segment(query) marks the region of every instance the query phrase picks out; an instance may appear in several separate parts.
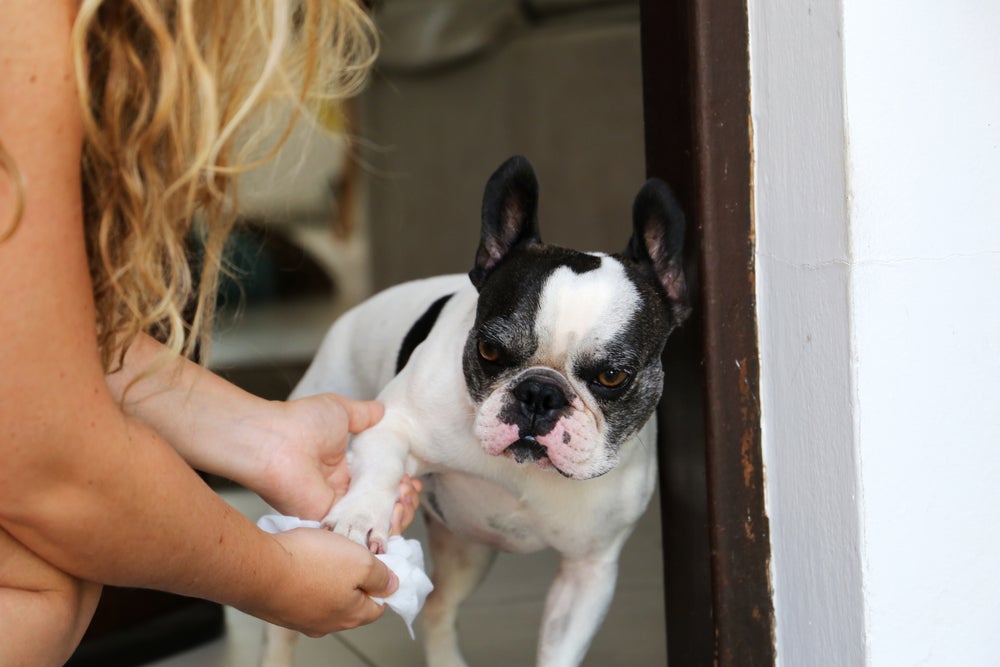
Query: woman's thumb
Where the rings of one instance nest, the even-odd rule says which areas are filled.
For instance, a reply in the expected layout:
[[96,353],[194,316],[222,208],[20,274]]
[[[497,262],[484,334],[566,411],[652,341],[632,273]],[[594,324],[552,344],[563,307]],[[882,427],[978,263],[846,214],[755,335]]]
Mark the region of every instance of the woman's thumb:
[[384,406],[380,403],[376,401],[356,401],[342,397],[338,397],[339,402],[347,414],[348,420],[348,430],[352,433],[356,434],[361,432],[377,423],[382,417],[384,413]]
[[399,582],[398,578],[384,563],[373,556],[375,562],[364,582],[362,582],[361,587],[365,592],[372,596],[382,598],[386,598],[393,594],[399,587]]

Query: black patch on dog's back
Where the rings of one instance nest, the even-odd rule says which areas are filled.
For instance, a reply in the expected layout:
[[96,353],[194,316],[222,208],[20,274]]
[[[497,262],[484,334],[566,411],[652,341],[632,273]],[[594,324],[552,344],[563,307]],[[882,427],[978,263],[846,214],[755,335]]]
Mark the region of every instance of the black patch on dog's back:
[[451,293],[439,298],[433,303],[429,307],[413,325],[404,338],[398,354],[395,371],[397,375],[405,366],[416,347],[427,338],[442,310],[446,303],[455,294]]

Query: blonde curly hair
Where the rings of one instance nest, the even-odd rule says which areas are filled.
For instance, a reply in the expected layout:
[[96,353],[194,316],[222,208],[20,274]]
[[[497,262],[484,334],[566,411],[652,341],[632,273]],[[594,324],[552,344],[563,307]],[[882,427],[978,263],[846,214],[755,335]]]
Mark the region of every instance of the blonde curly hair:
[[[261,137],[267,135],[266,110],[273,100],[291,99],[300,113],[314,111],[360,90],[377,50],[376,33],[367,12],[353,0],[82,0],[72,37],[84,127],[82,178],[87,246],[97,312],[97,334],[105,370],[113,370],[139,333],[150,333],[176,352],[191,356],[210,331],[223,246],[235,219],[237,175],[275,153],[280,145],[263,146]],[[191,234],[203,245],[205,258],[199,276],[193,276],[187,250]],[[4,163],[4,171],[16,178],[16,166]],[[296,113],[284,133],[290,132]]]

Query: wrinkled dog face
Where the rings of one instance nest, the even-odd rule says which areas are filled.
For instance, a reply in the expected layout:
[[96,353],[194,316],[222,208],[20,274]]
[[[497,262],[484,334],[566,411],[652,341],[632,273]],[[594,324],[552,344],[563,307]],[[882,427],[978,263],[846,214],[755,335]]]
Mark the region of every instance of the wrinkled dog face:
[[483,236],[471,278],[480,292],[476,321],[464,348],[464,369],[469,392],[477,406],[476,434],[487,453],[554,470],[572,479],[588,479],[606,473],[617,465],[622,444],[650,418],[662,390],[661,354],[667,335],[686,315],[683,275],[680,266],[680,248],[683,242],[683,220],[666,186],[657,181],[648,182],[636,199],[635,235],[622,255],[589,254],[541,244],[536,220],[537,186],[531,166],[522,158],[513,158],[500,167],[487,184],[483,207]]
[[[466,382],[477,405],[476,434],[488,454],[509,456],[520,462],[534,461],[575,479],[586,479],[605,473],[617,464],[620,444],[646,422],[659,399],[662,383],[660,355],[667,331],[666,308],[656,301],[649,305],[628,277],[624,264],[611,257],[531,249],[498,269],[481,292],[478,319],[465,347]],[[533,265],[529,274],[521,264]]]

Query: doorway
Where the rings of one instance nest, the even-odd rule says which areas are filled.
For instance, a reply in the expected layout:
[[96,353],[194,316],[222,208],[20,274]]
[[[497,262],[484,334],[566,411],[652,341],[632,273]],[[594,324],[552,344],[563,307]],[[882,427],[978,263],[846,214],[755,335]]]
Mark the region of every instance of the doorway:
[[763,487],[753,253],[752,172],[747,6],[744,0],[641,0],[641,20],[646,160],[648,173],[673,183],[690,218],[686,252],[694,310],[692,320],[669,340],[665,356],[666,384],[661,416],[659,441],[664,551],[668,662],[677,665],[774,665],[773,611],[768,573],[770,546]]

